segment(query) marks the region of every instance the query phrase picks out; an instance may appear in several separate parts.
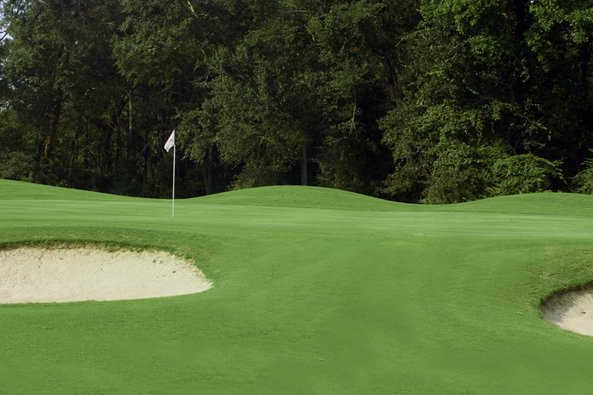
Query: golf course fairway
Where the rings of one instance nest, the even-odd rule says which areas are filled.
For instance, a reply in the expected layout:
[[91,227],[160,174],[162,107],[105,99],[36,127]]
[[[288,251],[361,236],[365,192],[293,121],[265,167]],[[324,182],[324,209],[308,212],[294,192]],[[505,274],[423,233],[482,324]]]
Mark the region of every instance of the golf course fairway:
[[124,197],[4,180],[0,180],[0,248],[63,244],[158,249],[189,259],[212,281],[213,287],[206,292],[181,296],[125,301],[0,305],[0,395],[9,394],[435,394],[590,394],[593,381],[593,338],[562,330],[541,318],[540,302],[553,292],[593,282],[593,196],[549,192],[496,198],[462,204],[429,206],[395,203],[333,189],[283,186],[257,188],[176,201],[176,217],[170,217],[170,201]]

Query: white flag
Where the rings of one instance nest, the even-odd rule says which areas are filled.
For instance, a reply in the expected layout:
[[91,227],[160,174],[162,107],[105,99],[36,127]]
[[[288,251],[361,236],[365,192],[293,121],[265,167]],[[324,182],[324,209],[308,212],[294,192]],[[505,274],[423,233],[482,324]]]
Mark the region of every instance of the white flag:
[[175,147],[175,130],[173,130],[170,136],[166,142],[164,146],[164,149],[168,152],[174,145]]

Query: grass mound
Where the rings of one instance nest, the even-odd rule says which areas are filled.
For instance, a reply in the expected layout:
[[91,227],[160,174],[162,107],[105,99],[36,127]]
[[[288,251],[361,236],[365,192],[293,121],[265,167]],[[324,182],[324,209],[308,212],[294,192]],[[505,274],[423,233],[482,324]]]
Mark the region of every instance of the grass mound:
[[0,180],[0,244],[37,243],[55,240],[150,246],[193,259],[216,287],[206,293],[151,300],[73,304],[0,306],[0,381],[6,394],[52,393],[67,394],[88,393],[128,394],[133,393],[285,394],[502,393],[524,394],[586,393],[590,386],[593,338],[568,333],[541,319],[540,303],[548,294],[593,281],[593,228],[591,224],[592,196],[547,193],[504,197],[456,205],[432,206],[399,204],[332,189],[300,187],[266,187],[178,201],[176,218],[171,218],[168,200],[126,198]]
[[410,208],[415,205],[392,202],[351,192],[320,187],[286,186],[269,186],[228,192],[197,198],[196,201],[202,203],[224,204],[229,205],[282,207],[299,208],[337,209],[389,211],[404,208]]
[[0,200],[112,200],[122,200],[127,198],[125,197],[89,191],[35,184],[19,181],[0,179]]

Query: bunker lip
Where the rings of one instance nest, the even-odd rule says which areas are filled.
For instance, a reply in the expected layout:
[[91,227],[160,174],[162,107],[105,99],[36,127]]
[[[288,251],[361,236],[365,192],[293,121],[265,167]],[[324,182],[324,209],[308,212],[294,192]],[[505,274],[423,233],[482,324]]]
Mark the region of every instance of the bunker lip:
[[109,250],[98,247],[35,247],[20,247],[12,249],[0,250],[0,304],[37,303],[128,300],[192,294],[206,291],[212,287],[211,282],[190,262],[166,252],[154,250],[135,251],[127,249]]
[[584,335],[593,336],[593,285],[589,285],[558,292],[547,298],[542,304],[541,308],[544,319],[563,329]]

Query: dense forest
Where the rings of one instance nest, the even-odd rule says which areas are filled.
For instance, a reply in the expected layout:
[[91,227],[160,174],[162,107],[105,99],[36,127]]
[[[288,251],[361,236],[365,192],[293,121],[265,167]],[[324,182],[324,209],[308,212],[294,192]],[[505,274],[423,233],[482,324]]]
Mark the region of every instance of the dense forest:
[[275,184],[299,184],[335,187],[401,201],[436,203],[456,202],[496,195],[551,190],[593,193],[593,107],[592,76],[593,2],[587,0],[47,0],[2,0],[0,71],[0,177],[130,195],[164,197],[170,193],[172,158],[162,147],[173,128],[177,135],[177,183],[180,196],[196,196],[237,188]]

